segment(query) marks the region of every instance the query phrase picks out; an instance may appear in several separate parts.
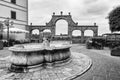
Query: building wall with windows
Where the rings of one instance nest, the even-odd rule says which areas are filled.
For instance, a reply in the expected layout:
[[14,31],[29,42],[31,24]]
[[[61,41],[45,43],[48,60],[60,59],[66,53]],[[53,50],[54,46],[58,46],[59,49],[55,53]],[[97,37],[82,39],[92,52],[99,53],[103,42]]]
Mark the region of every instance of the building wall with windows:
[[[7,19],[5,18],[9,18],[11,19],[9,20],[14,22],[13,27],[19,28],[22,29],[26,29],[25,25],[28,25],[28,0],[0,0],[0,21],[5,22],[3,21]],[[25,34],[17,34],[16,37],[18,40],[23,39],[25,39],[26,35],[25,37]]]

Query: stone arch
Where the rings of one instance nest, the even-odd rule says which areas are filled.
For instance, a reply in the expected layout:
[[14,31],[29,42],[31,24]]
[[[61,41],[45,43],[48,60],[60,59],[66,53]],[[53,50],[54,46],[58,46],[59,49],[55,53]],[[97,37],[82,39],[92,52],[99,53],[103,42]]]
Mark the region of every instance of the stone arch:
[[[68,37],[70,41],[71,39],[72,41],[72,31],[75,30],[81,30],[81,41],[83,44],[85,39],[84,36],[84,31],[87,30],[93,30],[94,34],[94,36],[97,36],[98,34],[98,27],[95,22],[94,25],[78,25],[78,23],[75,23],[72,19],[72,17],[70,13],[67,15],[63,15],[63,13],[62,11],[60,15],[56,15],[54,12],[51,19],[48,23],[45,24],[47,25],[32,25],[32,24],[28,26],[29,28],[28,29],[30,32],[31,34],[31,30],[34,29],[38,28],[41,32],[42,31],[45,29],[50,29],[51,31],[51,39],[54,40],[55,38],[55,30],[57,21],[61,20],[65,20],[68,24],[68,35],[64,36],[67,37]],[[29,37],[31,38],[30,34]]]
[[51,37],[51,32],[52,34],[51,29],[44,29],[41,34],[42,34],[42,38],[45,37],[50,39]]
[[33,42],[39,42],[39,40],[40,30],[38,29],[31,29],[31,34],[30,32],[31,39],[29,39]]
[[63,20],[67,22],[68,23],[70,22],[66,19],[68,18],[62,17],[58,17],[60,18],[56,18],[54,22],[55,25],[58,21]]
[[[68,24],[68,36],[72,37],[71,30],[71,29],[73,26],[77,26],[77,23],[74,22],[71,17],[71,16],[70,12],[69,15],[62,15],[64,14],[59,15],[55,15],[55,13],[53,13],[52,18],[47,24],[46,22],[46,26],[50,26],[52,30],[52,34],[54,37],[56,32],[55,31],[57,21],[61,20],[65,20]],[[61,11],[61,13],[62,13],[62,12]]]
[[47,32],[51,33],[51,30],[49,29],[45,29],[41,32]]
[[31,34],[35,34],[39,35],[40,33],[39,29],[32,29],[31,32]]
[[81,36],[81,30],[73,30],[72,32],[72,36]]
[[68,15],[53,15],[51,20],[47,23],[45,24],[48,26],[53,26],[54,27],[57,21],[62,20],[60,19],[65,20],[68,22],[68,25],[78,26],[77,25],[72,19],[70,14]]
[[94,36],[94,31],[92,30],[85,30],[84,32],[84,36]]
[[94,31],[92,30],[85,30],[84,33],[85,38],[84,36],[85,43],[87,39],[94,36]]
[[75,29],[77,30],[73,30],[72,33],[72,43],[81,43],[81,30]]

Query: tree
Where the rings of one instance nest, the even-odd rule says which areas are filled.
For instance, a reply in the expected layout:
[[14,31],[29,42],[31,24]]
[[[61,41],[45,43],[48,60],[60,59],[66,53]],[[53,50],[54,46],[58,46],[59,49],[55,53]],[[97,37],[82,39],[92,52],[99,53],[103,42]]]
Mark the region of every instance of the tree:
[[111,32],[118,31],[120,31],[120,6],[117,7],[110,12],[108,17],[109,21],[110,28]]

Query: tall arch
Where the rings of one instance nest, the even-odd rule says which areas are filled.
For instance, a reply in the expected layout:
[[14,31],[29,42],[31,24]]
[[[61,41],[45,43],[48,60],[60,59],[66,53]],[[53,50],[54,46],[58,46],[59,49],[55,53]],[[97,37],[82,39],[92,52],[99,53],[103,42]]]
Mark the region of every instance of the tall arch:
[[[55,15],[55,13],[53,13],[52,18],[47,24],[46,22],[46,26],[51,26],[52,34],[53,38],[56,34],[56,23],[60,21],[61,20],[65,20],[67,22],[68,26],[68,32],[67,36],[70,37],[72,37],[71,29],[72,30],[71,28],[74,26],[75,26],[79,25],[73,21],[70,13],[67,15],[63,15],[62,13],[64,12],[61,12],[61,15]],[[61,32],[57,33],[60,34],[60,33]],[[63,32],[63,34],[64,34],[64,33]]]
[[58,20],[56,23],[55,30],[55,35],[59,35],[64,34],[68,35],[68,24],[66,20],[60,19],[62,20]]

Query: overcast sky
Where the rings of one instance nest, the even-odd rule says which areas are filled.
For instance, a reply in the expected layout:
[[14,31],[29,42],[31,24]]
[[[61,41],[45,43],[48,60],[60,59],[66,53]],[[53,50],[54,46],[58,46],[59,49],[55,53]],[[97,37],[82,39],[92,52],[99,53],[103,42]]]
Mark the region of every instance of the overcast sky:
[[96,22],[99,27],[99,34],[104,34],[102,33],[110,32],[109,29],[108,19],[105,18],[107,17],[109,12],[114,8],[119,5],[120,5],[120,0],[29,0],[29,23],[31,22],[36,25],[45,25],[46,22],[49,22],[54,11],[56,14],[60,14],[60,11],[63,11],[63,14],[68,14],[68,12],[71,12],[72,17],[75,22],[78,22],[79,25],[93,25],[94,22]]

